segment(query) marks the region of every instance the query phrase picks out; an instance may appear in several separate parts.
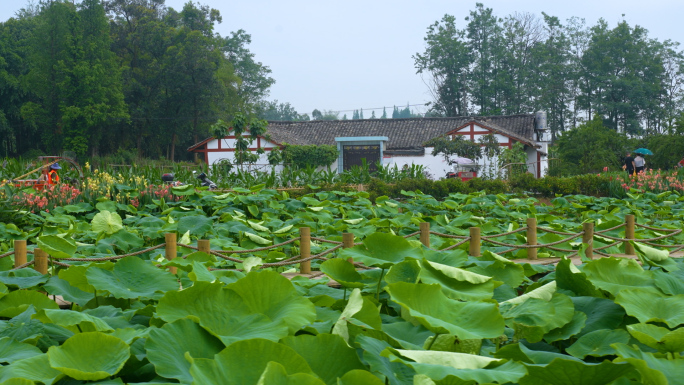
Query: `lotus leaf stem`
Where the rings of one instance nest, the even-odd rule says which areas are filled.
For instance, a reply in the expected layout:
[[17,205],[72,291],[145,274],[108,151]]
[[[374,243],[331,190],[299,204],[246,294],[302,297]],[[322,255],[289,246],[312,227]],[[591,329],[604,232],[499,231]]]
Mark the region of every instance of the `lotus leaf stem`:
[[380,288],[384,273],[384,268],[381,269],[381,274],[379,279],[378,282],[376,290],[376,299],[379,300],[379,294]]
[[441,333],[436,333],[432,340],[428,346],[426,350],[431,350],[431,348],[440,334]]

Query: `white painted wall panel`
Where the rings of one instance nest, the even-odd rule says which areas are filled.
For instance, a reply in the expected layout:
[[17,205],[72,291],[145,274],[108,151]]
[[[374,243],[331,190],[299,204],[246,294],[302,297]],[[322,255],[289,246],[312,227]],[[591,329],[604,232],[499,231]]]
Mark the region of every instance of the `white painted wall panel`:
[[218,149],[218,141],[217,139],[213,139],[207,143],[207,148],[210,149]]

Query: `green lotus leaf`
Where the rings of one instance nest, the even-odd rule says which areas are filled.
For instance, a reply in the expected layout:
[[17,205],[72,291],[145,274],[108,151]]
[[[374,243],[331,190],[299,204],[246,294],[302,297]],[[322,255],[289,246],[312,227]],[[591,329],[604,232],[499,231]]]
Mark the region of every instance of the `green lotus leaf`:
[[273,242],[271,240],[264,238],[258,235],[251,232],[245,232],[244,235],[251,241],[259,245],[269,245]]
[[163,292],[178,289],[178,284],[176,278],[170,273],[155,267],[151,264],[136,256],[131,256],[120,259],[111,271],[92,266],[86,272],[87,281],[98,290],[108,291],[113,296],[117,298],[147,298],[156,299],[161,297]]
[[36,356],[44,354],[43,352],[35,346],[20,342],[8,337],[2,337],[0,340],[0,363],[8,363],[10,364],[16,361]]
[[[424,326],[435,333],[444,334],[453,334],[462,339],[495,338],[503,334],[504,328],[504,321],[495,303],[477,301],[461,302],[447,298],[443,293],[440,285],[414,284],[401,282],[388,285],[386,289],[390,294],[392,300],[398,303],[414,318]],[[488,322],[481,322],[484,318]]]
[[85,313],[70,310],[52,309],[44,309],[38,311],[32,318],[37,319],[44,323],[44,324],[51,323],[61,326],[75,333],[84,332],[96,332],[94,331],[107,332],[114,330],[103,320]]
[[652,353],[643,352],[636,347],[631,347],[625,344],[614,344],[613,347],[617,351],[618,357],[614,362],[619,362],[624,361],[628,362],[638,371],[641,376],[641,383],[662,385],[673,384],[680,384],[684,376],[684,365],[682,365],[681,359],[671,359],[657,357]]
[[[188,317],[196,321],[209,332],[220,339],[226,346],[241,339],[262,338],[277,341],[289,334],[285,319],[272,319],[265,315],[252,311],[247,303],[234,291],[225,289],[222,282],[210,283],[199,281],[189,288],[181,291],[169,291],[161,298],[157,307],[156,316],[167,322],[171,322]],[[277,297],[278,293],[262,291],[256,288],[260,303],[267,303],[267,299],[272,295]],[[296,310],[300,309],[296,306],[292,307]],[[310,306],[306,305],[307,312]],[[312,308],[314,306],[307,300]]]
[[628,343],[630,339],[630,335],[627,331],[620,329],[614,330],[597,330],[586,334],[579,338],[576,342],[566,349],[567,353],[575,357],[582,359],[588,356],[600,357],[615,354],[614,349],[610,347],[611,344],[616,343]]
[[572,320],[568,323],[558,328],[553,329],[544,335],[544,339],[547,343],[551,343],[557,341],[565,340],[580,333],[583,328],[585,327],[587,319],[587,315],[580,311],[575,311]]
[[632,244],[637,252],[643,254],[648,260],[656,262],[661,262],[669,258],[669,251],[666,249],[660,250],[642,243],[631,241],[630,243]]
[[179,220],[177,230],[179,234],[184,234],[189,231],[193,235],[197,237],[201,237],[212,230],[213,224],[213,218],[202,215],[193,215],[189,216],[184,216]]
[[571,291],[580,296],[587,296],[603,298],[605,296],[599,289],[595,287],[587,277],[586,274],[581,271],[567,258],[563,257],[558,263],[556,267],[556,280],[558,288]]
[[4,337],[8,337],[16,341],[25,342],[35,345],[38,341],[45,333],[45,327],[43,323],[30,317],[35,313],[35,308],[30,304],[26,310],[8,321],[3,321],[0,327],[0,338]]
[[312,375],[305,373],[296,373],[289,376],[284,366],[279,363],[274,361],[270,361],[256,384],[257,385],[325,385],[325,383],[321,380]]
[[371,372],[380,374],[386,377],[387,381],[390,385],[412,385],[416,374],[415,370],[403,362],[393,362],[387,357],[382,356],[381,353],[390,346],[387,342],[383,341],[363,335],[356,336],[355,342],[359,344],[362,348],[364,361],[370,366]]
[[259,271],[249,273],[246,277],[226,286],[226,288],[237,293],[249,308],[251,312],[264,314],[274,321],[283,320],[292,333],[313,322],[316,316],[315,307],[310,300],[299,295],[297,291],[289,280],[275,271]]
[[669,272],[659,270],[653,272],[655,281],[655,285],[664,293],[669,295],[673,295],[684,294],[684,270],[681,270]]
[[9,365],[0,367],[0,382],[4,382],[13,379],[22,379],[47,384],[52,384],[64,377],[63,373],[51,367],[49,361],[48,354],[41,354],[32,357],[16,361]]
[[666,328],[650,324],[640,323],[640,324],[627,325],[627,329],[632,336],[645,345],[661,352],[667,352],[678,353],[684,351],[684,327],[681,327],[672,331]]
[[[90,293],[94,293],[95,288],[87,282],[86,273],[90,266],[71,266],[67,269],[61,269],[58,274],[59,278],[68,282],[72,286],[77,288],[82,291]],[[113,263],[110,263],[110,271],[113,267]]]
[[387,273],[384,278],[385,282],[390,283],[403,282],[414,283],[418,282],[421,269],[419,262],[417,260],[409,259],[402,262],[396,264],[391,267]]
[[348,321],[357,324],[379,330],[381,327],[381,320],[378,308],[371,302],[369,298],[362,296],[360,290],[357,288],[352,291],[349,297],[347,304],[334,325],[332,333],[341,336],[347,342],[349,342],[349,338]]
[[182,383],[188,384],[192,382],[190,374],[190,364],[185,358],[186,353],[195,358],[212,358],[225,347],[223,343],[190,319],[180,319],[171,323],[165,324],[161,329],[151,328],[145,344],[148,359],[155,367],[158,374],[164,377],[177,379]]
[[635,260],[622,258],[599,258],[588,263],[583,267],[582,271],[593,285],[615,296],[623,289],[642,288],[651,288],[655,289],[655,286],[652,272],[644,270]]
[[587,385],[601,385],[608,384],[634,370],[631,366],[624,363],[614,363],[609,361],[605,361],[599,364],[589,364],[579,361],[569,360],[561,358],[557,358],[544,366],[530,365],[526,366],[528,375],[519,381],[520,385],[574,385],[578,384]]
[[525,302],[526,300],[534,298],[539,299],[546,301],[550,301],[556,291],[557,285],[555,280],[538,288],[531,291],[520,296],[503,302],[504,303],[516,305]]
[[16,290],[0,298],[0,316],[11,318],[16,316],[26,311],[29,306],[33,305],[37,309],[59,309],[59,306],[45,295],[35,291],[25,290]]
[[563,326],[571,322],[574,316],[574,306],[570,298],[562,294],[554,293],[550,301],[546,301],[536,298],[530,298],[522,303],[507,310],[503,313],[507,325],[515,330],[516,337],[521,339],[523,338],[532,343],[540,341],[546,333],[552,330]]
[[524,267],[519,264],[493,253],[489,251],[484,251],[482,256],[475,261],[474,260],[475,266],[467,268],[467,270],[483,275],[492,277],[494,280],[502,282],[512,287],[518,287],[524,282],[525,276]]
[[361,282],[363,278],[356,270],[353,264],[350,263],[346,260],[339,258],[333,258],[335,259],[330,259],[324,262],[320,265],[320,270],[332,279],[339,283],[343,286],[349,288],[361,288],[366,285],[362,282]]
[[[85,306],[88,302],[94,298],[94,292],[86,292],[78,288],[73,286],[67,281],[56,276],[53,276],[42,286],[49,294],[62,296],[64,300],[75,303],[81,306]],[[73,266],[68,269],[75,268]]]
[[50,277],[49,275],[44,275],[34,269],[28,268],[22,268],[24,269],[6,271],[0,272],[0,282],[12,288],[24,289],[34,287],[47,282]]
[[410,244],[409,241],[400,236],[384,233],[375,232],[364,239],[363,244],[358,246],[342,250],[340,254],[341,258],[353,258],[354,261],[362,263],[367,266],[379,267],[384,269],[388,269],[394,264],[404,261],[406,258],[421,259],[422,257],[421,249]]
[[287,374],[303,373],[313,375],[312,371],[306,361],[292,349],[282,344],[262,339],[250,339],[238,341],[229,345],[222,351],[214,356],[214,359],[198,358],[192,358],[186,353],[186,358],[191,362],[190,373],[193,378],[194,385],[209,384],[236,385],[256,384],[270,361],[277,362],[285,368]]
[[582,362],[581,360],[569,355],[562,354],[549,351],[535,350],[530,349],[521,343],[514,343],[512,344],[507,344],[494,353],[493,356],[497,358],[503,358],[517,361],[528,364],[542,365],[546,365],[558,358],[565,360],[568,360]]
[[623,308],[612,301],[608,299],[589,297],[572,297],[573,304],[575,305],[575,310],[583,312],[587,315],[585,326],[578,335],[580,336],[596,330],[607,329],[616,329],[621,325],[626,314]]
[[74,254],[76,252],[77,246],[74,240],[70,238],[62,237],[55,235],[44,235],[39,237],[38,238],[37,243],[38,247],[45,251],[51,256],[65,258],[71,258]]
[[383,385],[384,382],[369,372],[365,370],[360,370],[356,369],[348,372],[340,378],[336,383],[338,385]]
[[129,346],[123,341],[118,338],[99,332],[89,332],[75,335],[67,340],[60,346],[53,346],[49,348],[47,353],[49,358],[50,366],[77,380],[100,380],[118,373],[130,356]]
[[93,232],[100,233],[105,232],[103,233],[110,235],[115,233],[123,228],[122,218],[113,210],[110,211],[106,210],[102,210],[94,216],[91,222],[91,227]]
[[473,354],[477,355],[480,354],[483,339],[458,339],[455,335],[439,334],[440,335],[431,336],[425,340],[423,348],[427,350]]
[[382,331],[400,344],[404,349],[422,350],[426,340],[430,337],[434,336],[434,334],[422,325],[414,325],[408,322],[394,322],[387,324],[382,324]]
[[481,383],[502,383],[516,382],[527,373],[523,365],[515,362],[475,355],[460,353],[432,351],[397,350],[393,350],[398,355],[390,355],[390,361],[402,361],[415,369],[418,374],[424,374],[435,380],[440,380],[448,376],[453,376],[466,381],[471,380]]
[[195,187],[191,184],[186,184],[184,185],[171,187],[171,190],[174,195],[180,196],[184,196],[191,195],[196,193]]
[[312,369],[326,384],[331,385],[337,384],[337,378],[354,369],[365,369],[354,349],[348,346],[344,339],[337,335],[329,334],[320,334],[316,336],[308,335],[304,334],[299,336],[289,336],[282,340],[282,344],[291,348],[304,358]]
[[[665,322],[671,329],[684,323],[684,295],[666,296],[657,292],[656,293],[639,289],[622,289],[614,301],[623,307],[628,315],[635,316],[641,323],[654,322]],[[2,303],[2,299],[0,299],[0,304]]]
[[205,265],[201,263],[196,261],[192,261],[192,271],[188,274],[188,278],[194,282],[201,281],[209,282],[213,282],[218,278],[211,273]]
[[422,268],[419,275],[421,282],[428,284],[440,284],[445,295],[452,299],[467,301],[472,300],[492,299],[494,288],[501,284],[501,282],[495,281],[490,277],[482,275],[458,268],[423,260],[421,263]]

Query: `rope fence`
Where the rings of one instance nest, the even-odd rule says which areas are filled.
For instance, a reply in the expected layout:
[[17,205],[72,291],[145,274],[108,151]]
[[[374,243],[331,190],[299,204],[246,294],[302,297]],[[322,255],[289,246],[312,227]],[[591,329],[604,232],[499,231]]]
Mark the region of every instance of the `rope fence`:
[[[575,233],[559,231],[544,227],[537,227],[536,218],[528,218],[526,226],[504,233],[482,236],[480,227],[470,227],[468,236],[442,233],[430,230],[430,222],[420,222],[419,231],[401,236],[405,239],[419,235],[421,244],[430,249],[430,235],[458,241],[440,250],[454,250],[468,243],[468,254],[475,257],[481,256],[482,244],[488,244],[508,248],[497,252],[503,254],[520,250],[527,250],[527,260],[538,260],[537,251],[542,248],[564,253],[571,253],[567,257],[572,258],[580,255],[578,250],[555,246],[570,242],[581,237],[585,247],[583,256],[593,260],[594,255],[611,256],[604,250],[624,244],[625,255],[636,255],[632,242],[637,241],[656,247],[666,248],[673,252],[684,250],[684,244],[659,244],[653,242],[673,237],[682,233],[682,229],[660,229],[635,223],[634,215],[627,215],[625,223],[595,232],[593,223],[584,223],[581,231]],[[49,261],[53,266],[66,267],[72,266],[68,262],[94,262],[111,261],[147,253],[165,247],[164,258],[170,261],[178,256],[178,247],[203,252],[233,263],[245,263],[243,259],[231,257],[230,254],[247,254],[280,248],[299,241],[299,254],[280,261],[260,264],[260,268],[279,267],[291,265],[300,265],[300,273],[311,274],[311,260],[329,260],[326,256],[340,250],[364,244],[360,242],[354,242],[355,236],[350,233],[342,233],[342,242],[311,236],[309,227],[301,227],[299,231],[299,236],[276,244],[251,249],[235,250],[211,250],[210,240],[198,240],[197,246],[178,243],[176,233],[166,233],[164,243],[126,254],[104,257],[79,258],[52,256],[39,248],[27,251],[27,242],[23,240],[14,240],[14,250],[0,254],[0,259],[14,256],[14,270],[32,266],[41,273],[47,274]],[[512,244],[494,239],[515,234],[526,232],[526,244]],[[566,237],[555,241],[546,243],[537,243],[538,232],[545,232]],[[647,238],[635,238],[636,227],[656,232],[666,232],[662,236]],[[311,254],[312,241],[334,245],[316,254]],[[594,238],[610,240],[614,242],[598,247],[594,247]],[[625,227],[625,238],[605,234]],[[349,258],[348,260],[358,268],[368,269],[368,267]],[[178,268],[174,266],[168,266],[169,271],[175,274]],[[29,254],[35,255],[32,261],[26,261]]]

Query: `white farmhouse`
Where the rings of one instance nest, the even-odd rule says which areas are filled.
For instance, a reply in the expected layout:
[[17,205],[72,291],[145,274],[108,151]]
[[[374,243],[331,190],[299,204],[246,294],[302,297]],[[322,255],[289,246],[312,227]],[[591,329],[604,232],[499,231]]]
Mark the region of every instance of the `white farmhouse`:
[[[475,142],[484,135],[493,134],[501,147],[510,148],[517,142],[523,143],[527,156],[527,171],[538,177],[543,177],[548,167],[548,146],[550,138],[546,128],[546,113],[540,112],[534,114],[525,114],[508,116],[435,118],[375,119],[323,121],[319,120],[294,122],[268,121],[268,138],[260,136],[249,150],[255,151],[259,148],[269,151],[284,144],[305,145],[337,145],[340,157],[331,167],[341,172],[355,165],[360,165],[364,158],[369,165],[379,162],[383,165],[396,165],[400,167],[413,164],[423,165],[434,178],[444,177],[451,169],[442,156],[431,156],[432,148],[423,146],[428,141],[436,137],[461,135]],[[234,161],[235,137],[230,135],[220,139],[211,137],[190,147],[188,151],[204,154],[205,163],[212,164],[224,159]],[[480,167],[496,163],[496,159],[483,158],[478,161]],[[257,167],[267,167],[267,155],[263,154],[257,163]]]

